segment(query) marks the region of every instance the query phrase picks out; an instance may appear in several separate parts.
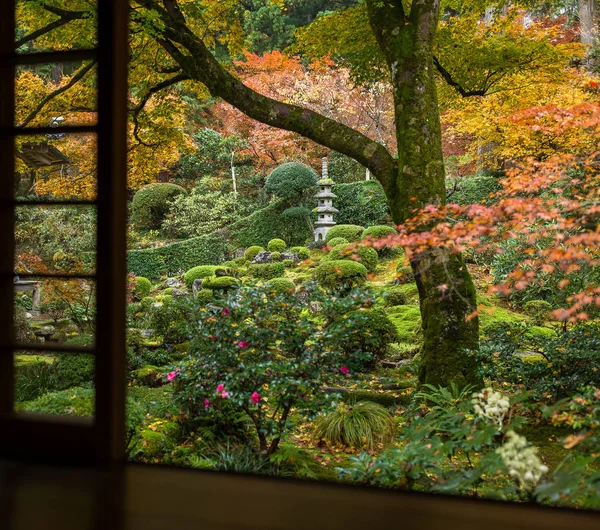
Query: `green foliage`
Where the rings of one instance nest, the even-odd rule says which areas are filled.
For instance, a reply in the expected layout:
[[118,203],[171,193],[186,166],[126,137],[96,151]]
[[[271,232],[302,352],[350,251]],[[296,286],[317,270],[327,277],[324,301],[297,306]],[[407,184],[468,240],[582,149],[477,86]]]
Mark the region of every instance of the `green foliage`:
[[387,310],[388,317],[395,325],[398,335],[398,342],[409,343],[415,343],[418,336],[421,330],[421,314],[419,306],[413,305],[402,305],[398,306],[395,306]]
[[352,368],[361,369],[372,367],[377,361],[383,359],[388,345],[398,341],[398,334],[395,325],[382,310],[363,311],[351,312],[336,322],[340,326],[341,348],[348,357],[348,363]]
[[159,229],[169,210],[170,202],[177,198],[178,196],[187,194],[184,188],[173,184],[165,183],[154,183],[146,186],[137,191],[132,202],[132,219],[137,226],[145,230]]
[[295,285],[293,281],[286,278],[275,278],[268,281],[267,284],[268,287],[277,292],[291,292],[295,291]]
[[280,198],[289,199],[301,195],[316,186],[318,178],[314,170],[305,164],[291,162],[282,165],[274,169],[267,178],[265,185],[265,191]]
[[321,286],[326,289],[333,290],[346,291],[356,286],[360,287],[365,284],[368,272],[365,266],[359,263],[347,260],[323,261],[317,268],[315,272],[315,277]]
[[282,277],[285,273],[285,265],[281,262],[275,262],[277,263],[259,264],[254,264],[250,266],[248,270],[249,274],[255,278],[265,280],[269,280],[275,278]]
[[285,268],[293,268],[294,261],[290,259],[287,259],[282,261],[283,265],[284,263]]
[[49,359],[27,356],[20,356],[15,359],[15,401],[18,403],[33,400],[46,393],[56,389],[56,375],[54,367]]
[[334,185],[332,190],[337,196],[334,205],[340,212],[336,216],[336,221],[340,224],[351,224],[363,226],[381,225],[391,221],[389,210],[385,193],[381,185],[375,181],[364,181],[350,184],[338,184]]
[[270,252],[283,252],[285,251],[287,247],[286,242],[281,239],[277,239],[277,238],[269,241],[267,246],[267,250]]
[[67,388],[84,386],[92,382],[95,374],[95,361],[94,356],[90,355],[72,354],[60,354],[56,356],[56,360],[53,366],[56,378],[56,385],[57,389],[67,389]]
[[389,443],[394,437],[396,426],[392,416],[382,405],[368,401],[360,401],[355,403],[345,404],[339,404],[335,410],[324,416],[320,417],[316,423],[314,437],[316,441],[324,441],[331,445],[340,445],[351,448],[364,448],[371,450],[381,444]]
[[282,257],[282,254],[279,252],[272,252],[270,257],[273,262],[277,262],[281,261]]
[[219,274],[226,274],[227,270],[223,267],[210,265],[201,265],[193,268],[186,272],[184,276],[184,281],[188,288],[192,287],[195,280],[202,279]]
[[310,258],[310,250],[306,247],[300,246],[296,246],[289,249],[289,252],[299,255],[297,256],[302,260],[306,260]]
[[396,306],[407,305],[410,301],[410,297],[406,290],[402,288],[404,286],[396,286],[385,291],[385,305],[389,307]]
[[15,339],[22,342],[26,342],[30,329],[29,322],[26,316],[26,310],[22,307],[18,305],[14,305],[14,321],[13,326],[15,337]]
[[87,416],[89,417],[94,415],[94,390],[91,388],[82,388],[76,387],[60,391],[46,394],[33,401],[23,403],[19,408],[24,411],[33,413],[44,414],[59,416]]
[[450,203],[462,205],[479,204],[492,204],[497,201],[495,194],[502,189],[501,181],[498,177],[491,176],[472,175],[474,176],[463,177],[454,181],[449,183],[448,188],[453,189],[456,185],[456,190],[451,195],[448,201]]
[[260,55],[276,50],[281,50],[293,41],[294,26],[288,23],[288,18],[280,6],[267,0],[252,0],[251,4],[252,8],[246,12],[244,23],[244,27],[247,37],[247,45],[249,50]]
[[356,249],[348,248],[344,245],[340,245],[333,248],[328,255],[328,259],[333,260],[342,260],[346,259],[355,261],[364,265],[370,273],[376,270],[379,263],[379,259],[376,250],[370,247],[364,247],[362,246]]
[[326,235],[325,240],[328,243],[335,238],[341,237],[345,239],[350,242],[354,242],[359,240],[364,230],[364,227],[356,225],[342,224],[338,224],[330,229]]
[[[308,290],[306,298],[283,292],[272,293],[269,286],[242,287],[203,312],[194,305],[190,305],[190,333],[193,337],[186,361],[181,366],[175,381],[175,399],[189,419],[244,412],[252,420],[261,453],[269,455],[274,453],[283,434],[291,428],[289,413],[294,408],[302,416],[322,408],[330,398],[322,392],[323,379],[327,373],[337,372],[343,358],[339,346],[338,329],[333,325],[334,317],[355,310],[366,302],[367,298],[359,293],[347,298],[331,297],[317,289]],[[318,303],[321,309],[317,314],[307,310],[311,303]]]
[[185,308],[186,308],[185,302],[183,298],[164,297],[159,301],[154,303],[148,311],[147,322],[149,328],[153,329],[156,335],[163,338],[166,343],[170,344],[183,342],[187,340],[187,325]]
[[245,259],[250,262],[253,261],[258,254],[259,253],[265,250],[263,247],[259,246],[251,246],[245,251],[244,256]]
[[196,298],[197,303],[203,306],[206,304],[211,302],[213,298],[213,291],[209,289],[203,289],[199,291],[198,292]]
[[403,262],[399,262],[396,268],[396,282],[402,284],[411,283],[415,281],[413,271],[411,265],[406,265],[405,266]]
[[239,287],[240,283],[238,279],[229,276],[225,276],[219,277],[213,276],[205,278],[202,285],[204,289],[208,289],[214,291],[228,291],[234,288]]
[[152,284],[148,279],[144,277],[139,276],[135,278],[135,285],[134,292],[136,300],[140,300],[148,296],[149,296],[151,290]]
[[369,237],[376,239],[389,235],[396,234],[396,230],[392,227],[387,225],[375,225],[367,228],[362,232],[361,239]]
[[349,242],[348,240],[342,237],[333,237],[328,243],[328,245],[332,247],[337,247],[346,246],[350,243]]
[[524,304],[523,308],[525,313],[532,318],[532,321],[536,324],[542,325],[549,319],[552,308],[551,304],[543,300],[530,300]]

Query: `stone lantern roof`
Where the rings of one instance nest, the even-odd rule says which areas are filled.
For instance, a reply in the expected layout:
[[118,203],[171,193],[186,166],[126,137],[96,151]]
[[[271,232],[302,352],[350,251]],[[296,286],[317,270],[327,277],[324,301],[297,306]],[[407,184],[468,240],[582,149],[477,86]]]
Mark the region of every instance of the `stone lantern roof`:
[[333,199],[337,198],[337,195],[336,195],[330,191],[323,191],[318,193],[314,196],[314,197],[318,199]]
[[320,206],[316,208],[312,211],[319,213],[330,213],[332,214],[339,213],[339,210],[332,206]]

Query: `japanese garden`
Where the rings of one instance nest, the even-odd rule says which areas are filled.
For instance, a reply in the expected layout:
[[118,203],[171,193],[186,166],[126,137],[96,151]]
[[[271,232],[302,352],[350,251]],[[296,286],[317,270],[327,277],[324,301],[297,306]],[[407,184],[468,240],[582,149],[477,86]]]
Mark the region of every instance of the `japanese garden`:
[[[589,509],[600,509],[600,51],[597,7],[594,1],[388,0],[130,0],[129,111],[127,262],[127,456],[134,462]],[[95,344],[96,188],[96,136],[92,133],[53,133],[52,128],[96,124],[97,63],[94,59],[18,67],[16,82],[17,127],[45,129],[16,139],[16,240],[14,330],[23,351],[15,356],[15,400],[18,411],[63,416],[94,416],[94,356],[69,351]],[[16,53],[91,48],[97,40],[94,0],[20,0]]]

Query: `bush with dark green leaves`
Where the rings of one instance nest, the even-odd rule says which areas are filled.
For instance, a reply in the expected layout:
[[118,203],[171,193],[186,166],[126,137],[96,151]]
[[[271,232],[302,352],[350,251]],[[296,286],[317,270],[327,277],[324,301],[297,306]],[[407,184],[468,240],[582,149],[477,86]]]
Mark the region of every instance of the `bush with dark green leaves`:
[[271,252],[271,256],[270,257],[272,262],[278,262],[282,260],[282,254],[279,252]]
[[321,417],[317,420],[313,436],[316,442],[324,441],[331,445],[339,445],[354,449],[364,448],[371,451],[376,447],[392,441],[396,431],[396,425],[392,416],[383,405],[367,401],[361,401],[354,403],[340,403],[335,410]]
[[170,206],[170,202],[179,196],[187,194],[184,188],[173,184],[165,183],[154,183],[146,186],[137,191],[133,198],[132,207],[132,219],[139,228],[147,230],[158,230],[169,211]]
[[56,382],[56,373],[54,365],[45,358],[33,357],[27,356],[24,360],[20,360],[18,356],[15,363],[15,388],[14,393],[16,402],[21,402],[33,400],[46,393],[57,389]]
[[85,386],[93,381],[95,374],[95,361],[94,356],[90,355],[76,354],[58,354],[53,366],[56,379],[56,388],[60,390],[74,387]]
[[328,255],[328,259],[333,260],[352,260],[362,264],[366,267],[369,272],[374,272],[377,268],[379,261],[377,252],[371,247],[348,248],[344,245],[340,245],[332,249]]
[[286,242],[281,239],[276,238],[269,241],[267,246],[267,250],[270,252],[284,252],[287,247],[287,246]]
[[284,263],[285,268],[293,268],[294,261],[291,259],[287,259],[282,261],[283,265]]
[[335,237],[328,241],[328,244],[330,247],[345,246],[349,244],[348,240],[342,237]]
[[214,291],[228,291],[235,288],[239,287],[240,281],[233,277],[228,276],[224,276],[220,277],[213,276],[205,278],[202,285],[203,289],[206,289]]
[[201,305],[204,305],[211,302],[213,298],[213,291],[209,289],[202,289],[197,293],[196,297],[196,301]]
[[384,294],[385,298],[385,305],[390,307],[394,306],[407,305],[410,301],[410,297],[406,291],[407,290],[400,287],[394,287],[386,290]]
[[361,239],[369,237],[373,239],[378,239],[385,236],[392,235],[397,233],[393,227],[386,225],[375,225],[365,229],[362,234]]
[[348,358],[348,364],[358,369],[370,368],[378,361],[384,358],[388,345],[398,341],[398,334],[396,328],[383,310],[370,310],[368,311],[356,311],[347,315],[339,324],[343,330],[339,335],[341,339],[341,346]]
[[340,211],[336,216],[336,221],[340,224],[352,224],[366,227],[374,225],[381,225],[391,221],[388,204],[385,193],[382,186],[376,180],[359,182],[348,184],[338,184],[334,185],[332,190],[337,196],[333,205]]
[[300,259],[302,260],[306,260],[310,258],[310,251],[307,247],[301,246],[297,246],[290,248],[288,251],[292,253],[297,254]]
[[354,242],[360,240],[362,234],[364,230],[364,227],[356,225],[342,224],[338,224],[330,229],[326,234],[325,241],[328,243],[335,238],[341,237],[345,239],[350,242]]
[[466,206],[472,204],[492,204],[497,202],[496,193],[502,189],[501,179],[491,176],[476,176],[462,177],[449,185],[450,190],[456,186],[456,190],[452,194],[448,200],[448,202]]
[[184,276],[184,282],[190,289],[193,285],[195,280],[199,279],[203,279],[211,276],[224,275],[227,273],[227,269],[225,267],[209,265],[201,265],[193,268],[186,272]]
[[328,290],[341,291],[346,291],[354,287],[362,287],[366,282],[368,271],[364,265],[350,260],[328,260],[322,262],[317,268],[315,272],[315,276],[320,286]]
[[293,281],[289,279],[285,278],[275,278],[267,281],[267,286],[274,291],[279,292],[291,292],[295,291],[295,285]]
[[249,267],[248,271],[251,276],[258,279],[267,280],[280,277],[284,275],[286,266],[281,262],[274,262],[276,263],[260,264],[254,264]]
[[280,198],[290,198],[295,197],[316,186],[318,179],[317,175],[314,170],[305,164],[291,162],[282,165],[276,168],[268,175],[265,185],[265,191]]
[[543,300],[532,300],[527,302],[526,302],[523,308],[525,313],[530,316],[535,324],[541,325],[545,323],[550,317],[551,312],[552,308],[551,304]]
[[148,296],[149,296],[152,286],[151,282],[145,277],[138,276],[135,279],[134,295],[136,300],[140,300]]
[[159,299],[153,304],[148,313],[148,327],[154,330],[155,334],[163,338],[165,343],[170,344],[175,344],[183,342],[187,340],[186,303],[183,297],[172,298],[167,296]]
[[247,261],[252,262],[261,251],[262,253],[265,249],[260,246],[257,245],[249,247],[246,251],[245,250],[244,257]]

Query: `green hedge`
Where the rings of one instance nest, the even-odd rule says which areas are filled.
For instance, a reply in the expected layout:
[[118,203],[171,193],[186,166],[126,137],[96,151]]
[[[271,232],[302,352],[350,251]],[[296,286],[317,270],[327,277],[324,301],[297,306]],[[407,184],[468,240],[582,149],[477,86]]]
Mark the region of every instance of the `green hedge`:
[[258,279],[268,280],[279,277],[283,276],[285,272],[285,267],[284,263],[280,262],[264,264],[255,264],[250,266],[248,270],[249,274],[254,277]]
[[375,225],[383,225],[391,221],[389,209],[383,188],[377,181],[364,181],[347,184],[338,184],[333,186],[333,192],[338,196],[334,201],[334,205],[340,212],[336,214],[335,219],[338,224],[353,224],[367,227]]

